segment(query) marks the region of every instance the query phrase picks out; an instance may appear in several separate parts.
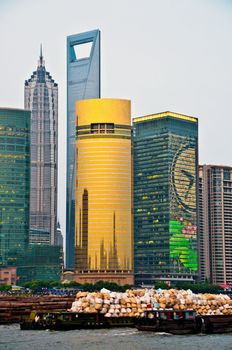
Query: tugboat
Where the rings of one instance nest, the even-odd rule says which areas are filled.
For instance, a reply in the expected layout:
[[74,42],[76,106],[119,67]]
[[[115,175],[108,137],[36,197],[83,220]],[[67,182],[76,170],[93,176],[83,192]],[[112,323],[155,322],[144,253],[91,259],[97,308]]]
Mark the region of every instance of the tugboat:
[[232,331],[232,315],[205,315],[207,316],[202,316],[202,332],[208,334],[212,334],[231,333]]
[[146,311],[144,317],[138,319],[136,324],[136,328],[140,331],[167,332],[168,333],[182,335],[199,333],[201,330],[202,321],[200,317],[196,316],[196,312],[193,310],[176,311],[172,310],[159,310],[155,311],[151,310],[152,311]]
[[47,328],[46,321],[46,316],[48,312],[46,311],[32,311],[29,315],[23,316],[20,322],[20,329],[23,330],[43,330]]

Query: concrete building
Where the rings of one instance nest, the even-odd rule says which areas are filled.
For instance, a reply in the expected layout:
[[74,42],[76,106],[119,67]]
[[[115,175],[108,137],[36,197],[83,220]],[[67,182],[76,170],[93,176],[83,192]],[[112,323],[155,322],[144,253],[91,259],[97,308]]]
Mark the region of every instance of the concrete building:
[[0,266],[9,265],[15,265],[18,256],[24,252],[28,245],[29,229],[29,206],[30,184],[30,111],[6,108],[0,108]]
[[118,99],[91,99],[77,102],[76,107],[77,119],[76,160],[76,223],[75,227],[76,233],[76,281],[83,283],[95,283],[100,280],[112,281],[121,284],[133,284],[133,246],[132,209],[132,158],[131,135],[131,120],[130,101]]
[[[48,231],[50,235],[50,244],[54,245],[56,233],[57,215],[57,170],[58,134],[58,87],[50,74],[46,70],[41,48],[40,57],[38,63],[37,69],[25,83],[25,89],[24,102],[25,108],[32,111],[31,116],[31,167],[30,202],[30,226],[31,230],[44,231]],[[35,234],[34,236],[36,239],[34,243],[38,242]]]
[[75,156],[75,141],[76,125],[75,104],[77,100],[80,100],[100,97],[100,30],[95,30],[89,32],[73,35],[67,37],[67,153],[66,208],[66,255],[65,260],[67,269],[74,269],[75,235],[75,183],[76,179]]
[[199,168],[199,244],[200,252],[199,256],[200,278],[203,281],[207,280],[215,284],[232,284],[232,167],[212,165],[201,165]]
[[156,280],[173,281],[193,281],[197,274],[197,195],[196,191],[198,156],[198,120],[192,117],[171,112],[165,112],[136,118],[133,120],[134,136],[134,241],[135,267],[135,278],[136,284],[153,284]]

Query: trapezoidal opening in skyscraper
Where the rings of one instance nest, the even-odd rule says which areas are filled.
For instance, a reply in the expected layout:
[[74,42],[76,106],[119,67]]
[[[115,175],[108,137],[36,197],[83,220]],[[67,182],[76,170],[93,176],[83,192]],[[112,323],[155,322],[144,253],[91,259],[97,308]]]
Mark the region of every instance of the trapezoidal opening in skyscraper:
[[[79,44],[73,46],[73,49],[75,54],[73,58],[75,61],[81,59],[89,58],[90,56],[93,43],[93,41],[89,42],[86,42]],[[75,60],[74,58],[75,56]]]

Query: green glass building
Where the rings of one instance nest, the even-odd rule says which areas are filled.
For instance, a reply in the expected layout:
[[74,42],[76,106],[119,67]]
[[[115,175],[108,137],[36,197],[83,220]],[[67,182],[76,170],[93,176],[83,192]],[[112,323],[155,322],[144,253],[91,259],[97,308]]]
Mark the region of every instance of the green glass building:
[[22,110],[18,109],[0,108],[0,264],[8,264],[12,265],[20,254],[25,251],[28,244],[29,230],[29,201],[30,179],[30,111]]
[[170,112],[162,113],[135,118],[133,122],[134,132],[134,244],[135,266],[135,278],[136,284],[153,284],[156,280],[171,281],[192,281],[197,274],[197,194],[196,190],[198,157],[198,120],[195,118]]
[[19,285],[23,283],[37,280],[50,281],[59,281],[62,270],[63,257],[62,248],[58,246],[54,246],[42,244],[29,244],[26,254],[22,255],[18,260],[17,272],[18,280]]

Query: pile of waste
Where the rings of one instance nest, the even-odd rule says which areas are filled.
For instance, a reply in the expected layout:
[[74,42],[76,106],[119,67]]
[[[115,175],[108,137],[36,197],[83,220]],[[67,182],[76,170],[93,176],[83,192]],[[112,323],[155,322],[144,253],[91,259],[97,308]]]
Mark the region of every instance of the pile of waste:
[[229,296],[221,294],[195,294],[190,290],[175,290],[177,289],[163,290],[146,289],[138,290],[128,290],[124,293],[114,292],[104,289],[99,292],[78,292],[76,295],[76,299],[73,303],[70,311],[81,313],[95,313],[99,312],[103,314],[107,317],[143,317],[145,311],[150,310],[188,310],[195,310],[198,315],[232,315],[232,301]]

